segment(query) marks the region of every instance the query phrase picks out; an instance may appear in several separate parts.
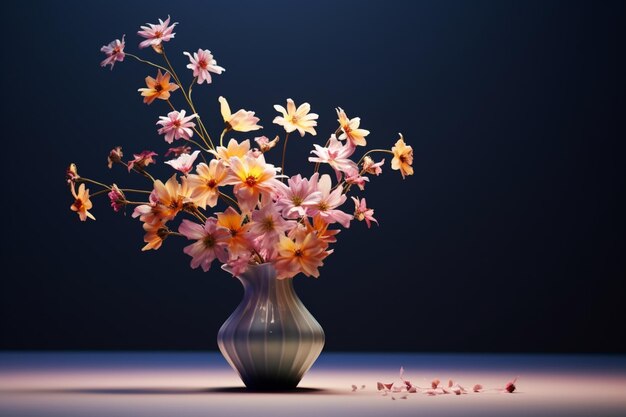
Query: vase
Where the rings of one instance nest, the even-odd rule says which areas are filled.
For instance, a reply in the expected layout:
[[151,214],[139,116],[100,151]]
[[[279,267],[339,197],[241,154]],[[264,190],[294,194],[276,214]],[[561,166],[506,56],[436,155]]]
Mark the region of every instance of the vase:
[[[238,374],[248,389],[259,390],[286,390],[296,388],[305,373],[310,369],[322,350],[325,338],[322,327],[305,307],[294,291],[292,279],[277,279],[275,269],[271,263],[249,266],[245,272],[237,276],[244,288],[243,300],[221,327],[218,333],[218,346],[225,359]],[[225,265],[224,270],[230,270]]]

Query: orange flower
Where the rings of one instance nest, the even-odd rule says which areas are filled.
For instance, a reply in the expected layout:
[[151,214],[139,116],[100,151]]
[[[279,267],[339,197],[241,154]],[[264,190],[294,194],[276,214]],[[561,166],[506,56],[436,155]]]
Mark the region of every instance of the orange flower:
[[313,218],[313,223],[311,224],[307,216],[304,219],[304,224],[308,233],[315,233],[319,239],[327,244],[331,243],[335,243],[337,240],[335,236],[342,230],[336,229],[328,229],[330,224],[325,221],[324,218],[316,214]]
[[176,91],[179,87],[176,83],[170,83],[170,74],[168,73],[162,74],[160,70],[158,70],[156,80],[149,76],[144,79],[148,88],[141,88],[137,90],[144,96],[143,102],[150,105],[155,99],[167,100],[170,96],[170,92]]
[[74,183],[71,189],[72,194],[75,199],[74,203],[70,207],[71,210],[77,212],[78,215],[81,221],[86,221],[87,217],[91,218],[92,220],[96,220],[94,216],[88,211],[92,208],[92,203],[89,198],[89,190],[85,188],[85,184],[80,184],[79,189],[77,194],[76,192]]
[[278,257],[275,263],[279,279],[290,278],[301,272],[308,276],[319,277],[318,267],[323,266],[322,260],[330,253],[325,251],[327,244],[320,239],[315,234],[307,233],[297,233],[294,240],[285,236],[281,236],[278,246]]
[[164,184],[159,180],[154,181],[154,189],[150,196],[150,204],[139,205],[135,209],[132,215],[133,218],[140,217],[141,221],[152,224],[156,224],[173,219],[185,206],[185,203],[190,202],[190,190],[184,177],[181,184],[177,182],[175,174]]
[[217,225],[225,228],[229,230],[231,236],[228,242],[228,249],[230,256],[242,253],[246,253],[249,251],[250,243],[247,234],[251,224],[243,224],[244,217],[231,207],[230,207],[222,213],[217,213]]
[[226,165],[221,160],[212,159],[208,165],[204,163],[199,163],[196,168],[197,174],[190,174],[187,181],[191,191],[192,200],[201,208],[206,209],[206,206],[212,207],[216,206],[220,192],[219,187],[227,176],[228,172]]
[[392,160],[392,166],[391,164],[393,170],[400,170],[403,178],[404,179],[406,175],[413,175],[413,170],[412,166],[413,160],[413,150],[411,146],[407,146],[404,141],[402,134],[400,132],[400,139],[396,142],[394,147],[392,148],[392,152],[394,156]]
[[148,243],[142,248],[142,251],[151,250],[156,250],[160,248],[164,240],[169,234],[169,229],[164,225],[166,224],[161,222],[157,222],[153,224],[147,223],[143,223],[143,227],[146,233],[144,237],[144,242]]

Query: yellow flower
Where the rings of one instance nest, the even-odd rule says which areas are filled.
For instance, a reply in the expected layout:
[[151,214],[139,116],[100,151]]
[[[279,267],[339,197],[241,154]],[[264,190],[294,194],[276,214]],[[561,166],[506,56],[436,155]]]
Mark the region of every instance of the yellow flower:
[[279,105],[274,105],[274,107],[278,112],[282,113],[282,117],[278,115],[273,121],[273,123],[283,126],[286,132],[289,133],[298,130],[302,137],[307,133],[315,136],[316,132],[314,128],[317,124],[318,115],[310,112],[310,103],[303,103],[297,109],[293,100],[289,98],[287,101],[287,109]]
[[236,157],[241,159],[247,154],[250,149],[250,142],[248,139],[244,141],[240,144],[234,139],[230,139],[228,143],[227,147],[221,146],[217,146],[215,150],[208,151],[218,158],[222,160],[228,167],[228,163],[231,157]]
[[238,110],[236,113],[232,114],[228,103],[224,97],[220,96],[218,99],[221,109],[221,113],[226,126],[226,130],[233,130],[241,132],[247,132],[257,130],[263,127],[256,124],[260,119],[254,116],[255,113],[251,111],[247,111],[243,109]]
[[338,139],[342,140],[347,139],[354,146],[366,146],[366,141],[365,136],[369,135],[370,131],[359,128],[360,124],[360,118],[358,117],[351,119],[350,120],[342,108],[337,108],[338,120],[342,132]]
[[74,203],[70,207],[71,210],[77,213],[81,221],[86,221],[87,217],[91,218],[92,220],[96,220],[94,216],[88,211],[92,208],[92,203],[89,197],[89,190],[85,188],[85,184],[80,184],[79,189],[77,194],[73,183],[71,189],[72,194],[75,199]]
[[413,160],[413,150],[411,146],[407,146],[404,141],[402,134],[400,133],[400,137],[392,149],[393,157],[391,166],[393,170],[400,170],[402,175],[403,179],[408,175],[413,175],[413,170],[412,166]]
[[149,76],[144,79],[148,88],[140,88],[138,90],[144,98],[143,103],[150,104],[156,99],[166,100],[170,98],[170,93],[176,90],[180,87],[174,83],[170,83],[170,74],[168,73],[162,74],[160,70],[158,70],[156,80]]

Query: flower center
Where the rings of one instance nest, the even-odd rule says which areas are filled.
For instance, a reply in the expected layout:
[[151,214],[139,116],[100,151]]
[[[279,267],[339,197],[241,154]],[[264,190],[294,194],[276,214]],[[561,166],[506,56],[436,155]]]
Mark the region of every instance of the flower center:
[[203,59],[201,59],[198,63],[198,64],[201,68],[206,69],[208,65],[207,61]]
[[156,37],[157,39],[162,37],[163,35],[164,34],[160,31],[156,31],[154,35],[155,39]]
[[74,203],[74,206],[79,210],[83,207],[83,203],[81,199],[76,199]]
[[302,257],[303,254],[301,250],[299,249],[298,249],[294,252],[294,256],[298,257]]
[[293,124],[297,124],[298,122],[298,117],[296,115],[292,115],[290,118],[290,122]]
[[207,235],[203,240],[203,242],[206,248],[212,248],[214,245],[215,247],[215,237],[214,239],[213,235]]
[[318,205],[318,210],[320,211],[324,211],[328,210],[329,207],[327,203],[325,202],[320,202]]
[[303,200],[300,196],[293,196],[292,198],[292,202],[294,206],[300,206],[302,204]]
[[272,217],[268,217],[264,219],[263,224],[264,227],[266,231],[272,231],[274,228],[274,222]]
[[154,90],[157,92],[161,92],[163,90],[163,86],[159,83],[154,86]]
[[177,128],[180,128],[181,124],[180,120],[176,120],[173,122],[173,126]]
[[215,179],[210,179],[207,183],[207,187],[208,187],[212,189],[216,187],[217,185],[217,183]]
[[251,175],[247,177],[245,181],[246,184],[251,187],[255,186],[257,183],[257,179],[255,176]]

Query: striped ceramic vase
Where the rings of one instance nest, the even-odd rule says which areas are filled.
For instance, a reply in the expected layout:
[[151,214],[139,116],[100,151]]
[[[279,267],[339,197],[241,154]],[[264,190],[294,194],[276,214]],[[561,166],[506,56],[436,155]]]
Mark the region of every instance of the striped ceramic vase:
[[244,285],[244,296],[242,302],[221,327],[218,334],[218,345],[224,357],[237,372],[247,387],[256,390],[282,390],[295,388],[322,351],[325,339],[323,329],[302,303],[294,291],[292,279],[277,280],[274,266],[268,263],[249,267],[246,272],[237,277]]

